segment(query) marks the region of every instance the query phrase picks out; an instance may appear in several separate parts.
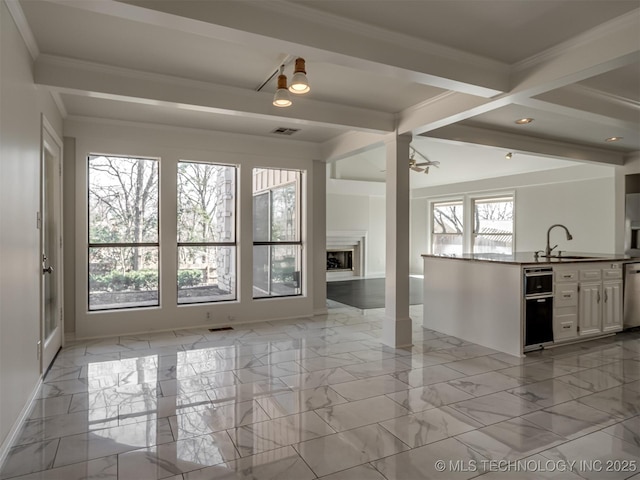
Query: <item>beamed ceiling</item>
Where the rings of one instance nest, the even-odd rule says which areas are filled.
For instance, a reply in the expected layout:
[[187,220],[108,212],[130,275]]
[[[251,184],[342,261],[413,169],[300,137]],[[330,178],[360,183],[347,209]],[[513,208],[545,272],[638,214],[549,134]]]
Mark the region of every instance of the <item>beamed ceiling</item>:
[[[357,161],[391,134],[412,134],[422,152],[443,164],[477,146],[477,158],[501,156],[512,150],[526,162],[570,160],[621,166],[630,153],[640,150],[640,1],[578,0],[517,1],[491,0],[410,1],[396,0],[289,1],[285,0],[221,1],[6,0],[35,60],[34,82],[51,91],[66,119],[99,118],[204,129],[271,137],[278,126],[300,129],[281,141],[314,143],[323,160]],[[258,89],[284,61],[290,77],[295,57],[305,57],[312,91],[285,109],[272,106],[275,77]],[[513,122],[520,117],[533,117],[534,123],[520,126]],[[624,137],[619,142],[604,142],[611,136]]]

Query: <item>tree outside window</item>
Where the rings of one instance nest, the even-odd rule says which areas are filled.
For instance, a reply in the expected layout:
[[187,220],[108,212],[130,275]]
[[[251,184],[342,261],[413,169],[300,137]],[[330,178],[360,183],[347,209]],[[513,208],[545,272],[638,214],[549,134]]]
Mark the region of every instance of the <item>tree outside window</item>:
[[460,255],[463,251],[463,235],[464,231],[463,214],[463,201],[449,201],[447,202],[434,202],[432,205],[432,240],[431,245],[432,253],[440,255]]
[[236,166],[181,161],[178,165],[177,197],[178,211],[178,270],[177,283],[179,304],[210,302],[236,299]]
[[134,307],[159,306],[159,271],[158,267],[159,237],[158,181],[159,177],[158,160],[152,159],[99,155],[89,155],[88,160],[88,219],[89,293],[88,310],[99,310]]

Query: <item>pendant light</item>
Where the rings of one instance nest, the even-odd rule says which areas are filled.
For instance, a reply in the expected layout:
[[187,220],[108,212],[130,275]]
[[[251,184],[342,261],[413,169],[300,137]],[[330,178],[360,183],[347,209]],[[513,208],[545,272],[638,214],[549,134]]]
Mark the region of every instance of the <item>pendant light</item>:
[[291,83],[289,87],[289,92],[296,94],[304,94],[310,91],[310,86],[306,74],[305,64],[305,60],[300,57],[296,59],[295,64],[294,74],[291,80]]
[[287,107],[292,104],[287,87],[287,78],[284,74],[284,65],[281,65],[279,75],[277,81],[277,89],[273,101],[273,105],[279,107]]

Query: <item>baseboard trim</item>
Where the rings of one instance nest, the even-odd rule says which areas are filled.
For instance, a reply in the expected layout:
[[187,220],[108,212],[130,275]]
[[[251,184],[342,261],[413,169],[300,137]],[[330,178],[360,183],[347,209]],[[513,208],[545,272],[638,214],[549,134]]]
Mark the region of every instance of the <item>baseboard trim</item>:
[[316,309],[313,311],[313,315],[315,316],[324,315],[328,314],[328,310],[325,306],[325,308]]
[[36,384],[20,414],[14,423],[8,434],[0,446],[0,470],[2,469],[10,450],[17,438],[21,428],[24,422],[27,418],[33,407],[34,402],[42,384],[42,377],[41,375]]

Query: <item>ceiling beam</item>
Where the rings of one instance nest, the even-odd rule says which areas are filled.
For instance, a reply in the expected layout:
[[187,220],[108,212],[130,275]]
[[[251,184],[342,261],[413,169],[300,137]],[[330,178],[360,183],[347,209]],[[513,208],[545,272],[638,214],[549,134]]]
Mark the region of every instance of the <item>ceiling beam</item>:
[[328,103],[305,98],[297,98],[293,107],[279,108],[272,105],[272,94],[233,87],[212,84],[169,76],[109,66],[49,55],[40,55],[34,65],[34,82],[58,92],[152,105],[162,105],[211,113],[258,118],[280,119],[303,125],[316,125],[335,128],[342,127],[370,133],[389,133],[395,130],[395,115],[373,110]]
[[458,124],[445,127],[438,130],[425,133],[421,136],[455,143],[474,144],[500,148],[510,151],[569,160],[610,165],[623,165],[625,153],[607,150],[566,142],[545,139],[507,132],[503,132],[479,127]]
[[295,3],[272,0],[268,2],[218,1],[192,1],[170,2],[137,0],[105,1],[98,2],[82,0],[48,0],[55,3],[226,41],[263,49],[268,48],[291,54],[297,55],[386,76],[483,97],[492,97],[507,90],[509,85],[509,66],[497,61],[359,22],[323,12]]
[[414,136],[480,115],[513,103],[522,103],[534,96],[565,87],[579,81],[640,61],[640,43],[638,39],[637,25],[640,9],[636,9],[588,32],[514,65],[513,76],[513,88],[508,92],[490,99],[470,97],[458,92],[442,95],[415,107],[410,107],[399,114],[398,123],[398,133],[412,132]]

